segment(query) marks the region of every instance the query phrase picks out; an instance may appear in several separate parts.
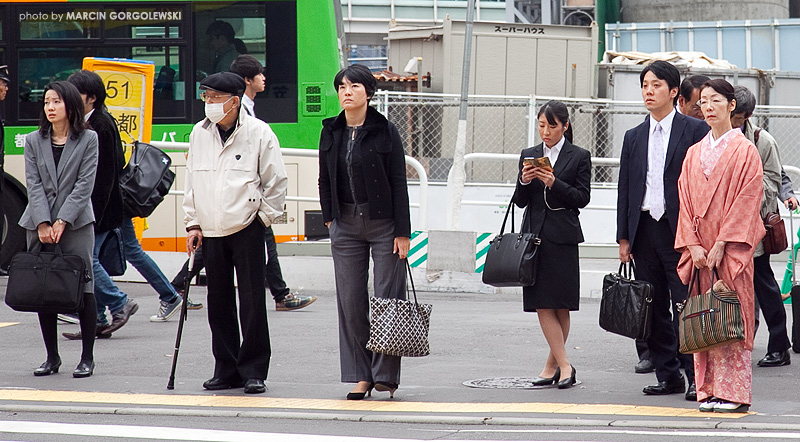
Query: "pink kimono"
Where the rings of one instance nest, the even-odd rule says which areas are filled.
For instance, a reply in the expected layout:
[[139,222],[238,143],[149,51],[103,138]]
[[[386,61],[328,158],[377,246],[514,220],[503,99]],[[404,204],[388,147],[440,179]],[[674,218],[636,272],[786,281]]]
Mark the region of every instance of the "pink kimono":
[[[710,133],[688,150],[679,180],[680,209],[675,246],[682,254],[678,267],[678,274],[687,285],[695,268],[687,245],[700,245],[709,252],[716,241],[727,241],[725,252],[718,271],[720,278],[738,294],[744,321],[745,341],[693,354],[698,402],[702,402],[711,396],[737,403],[751,405],[751,388],[752,380],[751,357],[754,335],[753,253],[766,232],[760,214],[760,205],[763,194],[761,161],[756,148],[738,129],[723,135],[717,148],[711,148]],[[709,289],[711,277],[709,268],[700,270],[700,289],[704,292]]]

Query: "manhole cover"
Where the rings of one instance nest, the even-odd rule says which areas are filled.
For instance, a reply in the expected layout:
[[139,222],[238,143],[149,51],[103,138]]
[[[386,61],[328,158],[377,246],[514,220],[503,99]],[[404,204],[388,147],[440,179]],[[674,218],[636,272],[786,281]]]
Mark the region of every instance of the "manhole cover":
[[[545,386],[534,386],[533,383],[534,378],[522,377],[500,377],[496,378],[487,378],[464,381],[463,385],[473,388],[511,389],[541,389],[553,388],[557,387],[553,384]],[[581,381],[577,380],[575,385],[580,385]]]

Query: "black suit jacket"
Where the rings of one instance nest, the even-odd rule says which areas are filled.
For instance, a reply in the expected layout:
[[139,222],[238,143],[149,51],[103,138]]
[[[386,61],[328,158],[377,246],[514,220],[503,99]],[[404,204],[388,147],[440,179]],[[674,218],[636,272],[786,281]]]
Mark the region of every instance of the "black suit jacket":
[[[565,140],[554,168],[555,181],[551,189],[547,189],[547,200],[545,205],[545,186],[538,178],[526,185],[522,185],[518,177],[513,201],[518,207],[526,207],[522,231],[535,233],[551,242],[559,244],[580,244],[584,239],[578,217],[580,208],[586,207],[590,199],[591,157],[588,151],[576,146]],[[543,145],[539,145],[522,150],[519,166],[522,170],[522,160],[526,157],[543,157]]]
[[[627,131],[624,138],[620,161],[617,208],[617,241],[628,240],[632,248],[640,218],[647,177],[650,116],[648,116],[643,123]],[[676,112],[671,129],[663,178],[666,215],[674,237],[676,231],[679,210],[678,181],[687,149],[702,139],[710,129],[705,122]]]
[[119,133],[113,119],[103,108],[94,110],[88,121],[88,126],[97,133],[98,145],[98,156],[97,173],[91,198],[96,222],[95,227],[95,232],[106,232],[120,226],[123,220],[123,207],[122,196],[119,184],[119,175],[124,165],[124,154]]

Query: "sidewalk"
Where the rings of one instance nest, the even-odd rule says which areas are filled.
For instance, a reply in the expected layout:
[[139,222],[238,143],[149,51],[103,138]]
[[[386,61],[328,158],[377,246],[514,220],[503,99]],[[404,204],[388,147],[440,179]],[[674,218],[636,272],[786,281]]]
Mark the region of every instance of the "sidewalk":
[[[404,358],[402,383],[393,400],[384,392],[362,401],[344,401],[351,386],[339,382],[337,318],[330,257],[280,257],[287,282],[293,287],[303,286],[303,295],[316,295],[320,299],[308,308],[292,312],[276,312],[268,301],[272,356],[266,395],[249,396],[236,389],[213,393],[202,390],[202,384],[213,372],[209,330],[204,310],[189,312],[180,351],[175,391],[166,390],[178,319],[165,323],[150,323],[147,318],[157,310],[157,296],[147,284],[121,283],[121,288],[140,303],[140,311],[110,339],[96,341],[96,373],[90,379],[73,379],[70,372],[79,359],[80,342],[59,340],[64,365],[60,374],[42,378],[32,377],[32,370],[45,359],[36,314],[18,313],[0,305],[0,411],[36,410],[57,412],[271,417],[454,424],[561,425],[603,425],[672,428],[755,428],[800,431],[800,403],[796,400],[800,385],[800,364],[776,368],[757,368],[754,363],[766,352],[766,328],[757,337],[754,353],[752,414],[744,415],[699,414],[696,403],[685,401],[682,394],[659,397],[644,396],[640,389],[655,382],[655,376],[633,374],[636,356],[632,340],[607,333],[596,324],[600,300],[583,295],[580,312],[573,312],[568,352],[580,384],[571,389],[490,389],[466,387],[463,382],[487,378],[536,377],[547,355],[547,347],[534,314],[523,313],[519,294],[419,293],[419,301],[434,304],[430,336],[432,354],[424,358]],[[613,260],[582,261],[584,293],[591,294],[609,268],[617,269]],[[195,301],[205,302],[206,287],[192,287],[191,296]],[[76,331],[77,325],[59,325],[60,331]],[[0,293],[4,293],[5,278],[0,279]]]

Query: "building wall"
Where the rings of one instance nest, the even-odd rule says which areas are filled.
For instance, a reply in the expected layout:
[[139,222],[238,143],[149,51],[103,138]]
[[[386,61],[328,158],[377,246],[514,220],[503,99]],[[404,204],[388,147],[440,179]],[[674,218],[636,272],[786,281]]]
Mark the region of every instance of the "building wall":
[[734,0],[621,0],[622,21],[627,23],[640,22],[697,21],[736,20],[783,18],[789,18],[789,0],[754,0],[750,1]]

